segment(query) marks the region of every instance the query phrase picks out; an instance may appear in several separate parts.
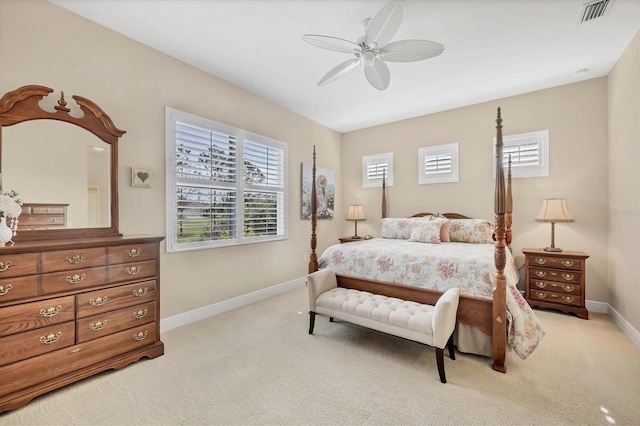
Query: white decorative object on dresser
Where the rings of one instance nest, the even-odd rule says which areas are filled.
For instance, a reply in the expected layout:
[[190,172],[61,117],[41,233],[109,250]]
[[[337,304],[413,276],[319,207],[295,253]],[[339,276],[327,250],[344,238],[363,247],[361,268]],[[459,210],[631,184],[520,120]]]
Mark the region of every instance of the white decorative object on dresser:
[[[71,115],[62,93],[53,112],[43,110],[38,103],[53,90],[42,86],[25,86],[5,94],[0,100],[0,155],[3,147],[17,141],[2,140],[2,128],[33,120],[56,120],[76,125],[98,137],[110,153],[108,176],[104,176],[101,192],[109,195],[103,207],[95,200],[88,205],[39,203],[28,190],[20,195],[27,203],[23,204],[15,244],[0,248],[0,412],[18,408],[37,396],[109,369],[123,367],[144,357],[153,358],[163,355],[165,347],[160,339],[160,244],[162,236],[122,236],[118,229],[117,144],[124,131],[118,129],[107,115],[93,101],[77,96],[72,97],[83,112],[83,116]],[[74,215],[89,210],[89,214],[109,216],[108,225],[94,228],[67,228],[67,214],[74,207]],[[80,189],[87,193],[88,183],[80,178]],[[79,148],[86,156],[87,146],[79,141]],[[21,178],[13,176],[12,183],[19,183]]]

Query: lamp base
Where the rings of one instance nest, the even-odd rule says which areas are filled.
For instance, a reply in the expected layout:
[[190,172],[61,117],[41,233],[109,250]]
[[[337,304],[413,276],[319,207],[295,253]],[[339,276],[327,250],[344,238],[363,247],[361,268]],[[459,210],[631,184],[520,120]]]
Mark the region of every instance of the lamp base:
[[361,237],[356,235],[356,236],[349,237],[353,240],[354,239],[361,239]]
[[561,252],[564,251],[560,248],[552,247],[546,247],[545,246],[544,251],[551,252]]

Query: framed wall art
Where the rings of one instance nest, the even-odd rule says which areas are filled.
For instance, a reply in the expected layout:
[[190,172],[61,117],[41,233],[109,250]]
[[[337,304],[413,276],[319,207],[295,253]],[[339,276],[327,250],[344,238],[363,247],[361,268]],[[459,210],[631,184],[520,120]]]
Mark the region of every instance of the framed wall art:
[[153,187],[153,170],[146,168],[133,166],[131,169],[132,173],[131,180],[131,185],[135,187],[146,187],[148,188]]
[[[334,215],[335,189],[335,175],[333,170],[320,167],[316,167],[316,184],[317,216],[318,219],[332,219]],[[306,163],[302,163],[301,174],[302,178],[301,211],[301,217],[304,219],[310,219],[311,215],[312,165]]]

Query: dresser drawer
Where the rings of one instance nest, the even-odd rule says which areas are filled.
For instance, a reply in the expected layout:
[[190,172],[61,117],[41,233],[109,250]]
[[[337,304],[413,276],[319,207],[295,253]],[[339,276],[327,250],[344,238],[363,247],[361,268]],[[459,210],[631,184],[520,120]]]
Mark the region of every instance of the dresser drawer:
[[55,324],[71,321],[75,319],[75,296],[67,296],[1,308],[0,309],[0,337],[18,333]]
[[6,302],[12,301],[25,298],[34,297],[38,295],[38,275],[32,275],[28,276],[3,279],[0,279],[0,305]]
[[86,268],[91,267],[102,266],[106,264],[106,252],[105,248],[89,248],[87,249],[79,249],[59,251],[44,252],[42,269],[44,273]]
[[81,319],[77,323],[77,342],[80,343],[101,337],[130,328],[156,321],[156,315],[155,302],[150,302],[146,304],[133,306]]
[[145,260],[154,259],[156,256],[156,244],[150,243],[146,244],[128,245],[108,247],[107,251],[109,260],[109,264],[113,264],[135,262]]
[[105,289],[79,294],[76,297],[77,317],[82,318],[110,311],[151,301],[155,301],[156,297],[156,280],[151,280],[143,282]]
[[135,349],[155,343],[158,339],[155,322],[146,325],[111,335],[85,343],[69,347],[22,361],[6,367],[0,367],[0,396],[5,394],[56,378],[65,374],[90,366]]
[[530,298],[535,300],[546,301],[567,305],[576,306],[582,306],[582,301],[580,296],[568,295],[547,291],[533,290],[533,288],[530,292]]
[[38,261],[39,253],[29,253],[27,254],[5,255],[0,255],[0,279],[2,278],[20,276],[36,274],[38,271]]
[[545,268],[560,269],[565,269],[570,270],[581,271],[583,267],[583,260],[579,259],[563,258],[559,257],[539,256],[532,256],[530,260],[530,266],[544,266]]
[[26,215],[20,216],[20,223],[19,228],[28,229],[42,229],[64,227],[66,226],[65,221],[65,216],[61,214],[59,215]]
[[548,281],[554,281],[566,283],[573,283],[580,284],[582,279],[582,274],[578,272],[568,271],[561,271],[545,269],[531,268],[531,277]]
[[108,281],[111,283],[141,279],[152,277],[156,274],[156,260],[148,260],[150,261],[145,261],[122,264],[108,266]]
[[45,274],[42,277],[44,294],[48,294],[79,290],[104,284],[106,280],[106,272],[105,267],[98,267],[96,268],[91,268]]
[[555,292],[567,295],[575,295],[580,296],[582,293],[582,286],[578,284],[557,282],[552,281],[534,280],[530,280],[530,287],[532,290],[541,290],[546,291]]
[[12,335],[0,338],[0,366],[22,360],[66,347],[71,346],[75,343],[75,325],[73,321],[68,322]]

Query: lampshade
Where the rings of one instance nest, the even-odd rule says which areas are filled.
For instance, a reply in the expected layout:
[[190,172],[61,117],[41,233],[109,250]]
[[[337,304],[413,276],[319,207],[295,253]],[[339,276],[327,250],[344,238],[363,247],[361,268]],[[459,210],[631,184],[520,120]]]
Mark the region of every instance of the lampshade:
[[565,199],[554,199],[547,199],[543,200],[543,205],[538,215],[535,220],[541,222],[573,222],[574,220],[568,211],[567,205]]
[[350,205],[349,208],[348,213],[346,217],[346,220],[356,220],[354,221],[362,220],[366,220],[366,215],[365,217],[363,206],[359,205]]

